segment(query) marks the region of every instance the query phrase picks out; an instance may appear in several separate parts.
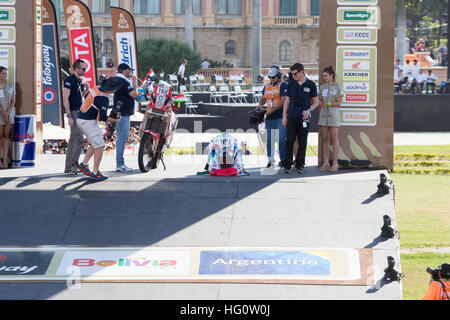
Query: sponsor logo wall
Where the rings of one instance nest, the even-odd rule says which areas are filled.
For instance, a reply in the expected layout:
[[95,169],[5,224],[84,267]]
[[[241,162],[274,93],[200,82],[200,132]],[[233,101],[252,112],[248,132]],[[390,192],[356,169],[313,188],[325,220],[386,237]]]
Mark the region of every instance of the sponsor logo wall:
[[[364,108],[377,106],[377,48],[378,32],[377,28],[371,26],[379,23],[379,8],[375,5],[379,2],[370,0],[350,1],[338,0],[337,17],[338,28],[337,29],[337,43],[342,45],[337,46],[336,65],[338,82],[342,84],[344,95],[341,107],[353,107]],[[362,109],[352,110],[340,108],[341,122],[342,126],[376,126],[376,110],[368,112]],[[347,7],[347,5],[351,5],[356,7]]]
[[0,65],[8,69],[8,82],[12,83],[14,87],[16,84],[16,28],[15,26],[16,22],[16,15],[15,0],[7,0],[5,1],[0,1]]
[[[185,247],[164,248],[160,247],[135,247],[131,248],[99,247],[60,247],[12,248],[0,248],[0,281],[64,281],[77,276],[80,281],[137,281],[148,282],[169,281],[192,282],[251,282],[256,280],[271,283],[300,283],[304,281],[341,282],[346,281],[366,284],[368,280],[363,270],[367,269],[366,264],[371,263],[372,250],[368,249],[344,249],[334,248],[330,249],[284,248],[237,248],[215,247],[211,248]],[[371,259],[362,259],[363,256]]]

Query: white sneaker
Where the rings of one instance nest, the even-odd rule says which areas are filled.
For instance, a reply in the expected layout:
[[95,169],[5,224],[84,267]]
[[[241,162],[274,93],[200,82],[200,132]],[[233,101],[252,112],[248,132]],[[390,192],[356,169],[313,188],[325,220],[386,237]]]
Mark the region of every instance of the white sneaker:
[[117,172],[129,172],[133,171],[133,169],[126,166],[127,165],[123,165],[121,166],[117,166],[116,169]]

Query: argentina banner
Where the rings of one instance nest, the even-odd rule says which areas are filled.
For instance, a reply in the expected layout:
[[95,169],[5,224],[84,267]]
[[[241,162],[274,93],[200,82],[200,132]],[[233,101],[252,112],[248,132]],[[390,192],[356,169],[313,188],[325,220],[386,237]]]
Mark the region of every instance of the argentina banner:
[[113,31],[115,42],[116,61],[116,66],[122,63],[127,63],[133,70],[134,68],[133,75],[138,76],[137,46],[136,39],[135,24],[133,16],[127,11],[123,9],[115,7],[111,7],[111,12]]
[[56,30],[55,10],[50,0],[43,0],[43,35],[42,58],[43,73],[42,82],[43,122],[45,123],[49,122],[53,125],[58,126],[62,126],[63,121],[62,120],[63,113],[62,112],[60,76],[60,65],[58,41],[58,36]]

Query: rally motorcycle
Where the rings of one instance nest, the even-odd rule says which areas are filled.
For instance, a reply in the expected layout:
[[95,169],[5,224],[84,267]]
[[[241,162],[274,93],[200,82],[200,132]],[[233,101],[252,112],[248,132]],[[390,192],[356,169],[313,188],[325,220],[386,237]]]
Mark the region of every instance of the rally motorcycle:
[[150,96],[149,105],[145,111],[144,118],[139,130],[140,144],[138,154],[138,162],[140,170],[145,173],[152,169],[156,169],[159,163],[162,162],[165,171],[166,169],[163,159],[163,154],[170,146],[178,123],[178,119],[174,111],[180,111],[180,102],[185,102],[186,96],[180,95],[173,99],[172,96],[172,88],[170,84],[160,79]]

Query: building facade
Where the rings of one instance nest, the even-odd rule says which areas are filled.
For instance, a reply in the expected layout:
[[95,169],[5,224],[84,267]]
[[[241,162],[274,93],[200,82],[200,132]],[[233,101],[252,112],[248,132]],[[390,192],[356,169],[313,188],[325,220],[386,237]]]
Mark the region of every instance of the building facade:
[[[264,68],[272,65],[287,66],[299,61],[309,67],[317,67],[319,54],[319,0],[261,0],[261,63]],[[200,53],[202,57],[221,62],[225,61],[241,68],[251,66],[252,4],[252,0],[192,0],[192,19],[193,39],[193,47],[195,51]],[[186,21],[185,0],[82,0],[90,9],[92,14],[96,44],[96,50],[99,66],[105,67],[109,59],[114,60],[114,46],[109,6],[116,6],[126,9],[134,15],[136,23],[138,41],[151,38],[164,38],[186,42]],[[65,30],[61,0],[59,6],[61,26],[60,37],[63,56],[68,51],[67,38]]]

